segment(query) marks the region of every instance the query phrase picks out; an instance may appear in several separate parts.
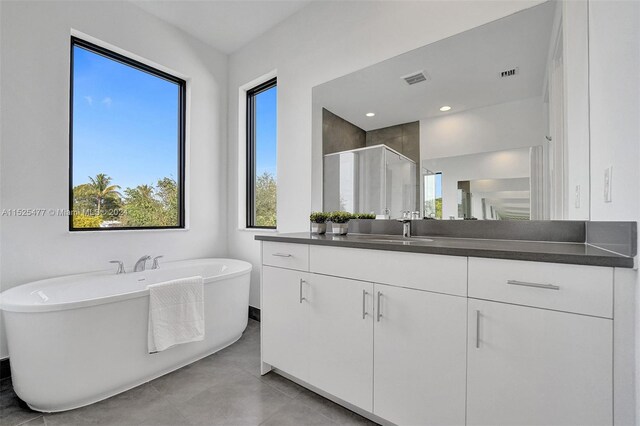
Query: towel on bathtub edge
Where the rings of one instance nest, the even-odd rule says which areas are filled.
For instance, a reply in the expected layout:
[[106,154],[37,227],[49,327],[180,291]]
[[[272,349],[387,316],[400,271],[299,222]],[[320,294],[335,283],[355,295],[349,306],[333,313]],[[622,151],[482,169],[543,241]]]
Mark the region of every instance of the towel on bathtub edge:
[[149,285],[149,293],[148,348],[149,353],[154,353],[162,351],[176,345],[191,342],[202,341],[205,335],[204,314],[204,298],[203,277],[195,276]]

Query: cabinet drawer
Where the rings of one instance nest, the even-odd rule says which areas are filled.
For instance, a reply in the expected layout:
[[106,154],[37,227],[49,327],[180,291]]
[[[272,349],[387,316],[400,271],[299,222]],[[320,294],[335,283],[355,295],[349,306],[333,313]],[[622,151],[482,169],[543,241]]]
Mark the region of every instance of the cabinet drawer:
[[320,246],[311,245],[309,263],[311,272],[385,284],[462,296],[467,296],[467,257],[462,257],[362,249]]
[[562,264],[475,258],[469,258],[469,297],[583,314],[611,318],[613,314],[613,268]]
[[305,271],[309,271],[309,246],[304,244],[297,244],[273,242],[263,242],[262,251],[262,263],[266,265],[298,270]]

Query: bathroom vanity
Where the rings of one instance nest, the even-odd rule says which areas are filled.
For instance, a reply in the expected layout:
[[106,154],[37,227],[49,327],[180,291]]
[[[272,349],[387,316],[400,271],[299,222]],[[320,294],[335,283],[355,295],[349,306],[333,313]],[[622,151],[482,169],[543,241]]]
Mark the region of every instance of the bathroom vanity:
[[633,300],[635,277],[633,256],[618,255],[585,243],[567,242],[537,242],[433,237],[403,238],[396,235],[352,234],[344,236],[301,234],[256,236],[262,243],[262,373],[272,369],[376,421],[404,425],[499,425],[530,424],[549,425],[626,424],[633,416],[633,361]]

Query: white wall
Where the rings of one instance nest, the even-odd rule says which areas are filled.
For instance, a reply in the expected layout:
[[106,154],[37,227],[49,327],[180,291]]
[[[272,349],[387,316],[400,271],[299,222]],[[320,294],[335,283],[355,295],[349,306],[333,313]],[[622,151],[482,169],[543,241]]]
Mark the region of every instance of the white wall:
[[420,125],[420,155],[422,159],[428,159],[457,156],[540,145],[545,141],[545,133],[543,113],[543,105],[541,96],[525,99],[459,112],[421,120]]
[[255,267],[252,283],[251,304],[259,307],[259,244],[254,241],[255,232],[239,230],[238,213],[239,176],[244,172],[240,166],[244,159],[239,157],[239,128],[238,87],[276,68],[279,77],[278,98],[278,226],[280,232],[303,231],[308,230],[308,216],[311,206],[311,169],[321,161],[321,153],[314,150],[312,159],[312,87],[407,51],[444,38],[532,6],[541,1],[440,1],[418,2],[321,2],[313,3],[231,56],[229,64],[229,163],[232,167],[229,172],[229,248],[231,256],[249,260]]
[[[611,1],[589,0],[589,66],[591,153],[591,220],[619,220],[640,221],[640,77],[640,1]],[[636,422],[640,422],[640,380],[637,375],[640,370],[640,302],[640,278],[636,291]],[[604,202],[604,169],[613,165],[612,200],[609,204]]]
[[[1,108],[2,112],[1,147],[1,196],[3,208],[68,208],[69,54],[71,28],[80,31],[186,76],[190,84],[188,143],[188,231],[158,231],[78,232],[69,234],[67,217],[1,218],[0,254],[2,261],[0,284],[2,290],[33,280],[60,275],[111,268],[107,261],[121,258],[129,268],[142,254],[165,255],[165,261],[189,258],[226,255],[226,165],[227,57],[127,2],[1,2]],[[0,357],[8,355],[3,341]]]

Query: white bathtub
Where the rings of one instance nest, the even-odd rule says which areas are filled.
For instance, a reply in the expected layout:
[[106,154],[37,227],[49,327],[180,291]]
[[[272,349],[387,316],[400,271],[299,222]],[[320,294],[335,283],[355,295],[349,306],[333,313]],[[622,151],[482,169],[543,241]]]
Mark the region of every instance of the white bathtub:
[[[64,411],[93,403],[129,389],[170,372],[224,348],[239,339],[247,324],[251,264],[231,259],[200,259],[161,264],[161,269],[116,275],[114,271],[76,275],[38,281],[12,288],[0,294],[0,306],[3,312],[8,342],[13,384],[16,394],[34,410],[48,412]],[[146,288],[149,284],[200,274],[204,279],[205,313],[205,337],[203,341],[179,345],[156,354],[147,354],[147,337],[149,293]]]

